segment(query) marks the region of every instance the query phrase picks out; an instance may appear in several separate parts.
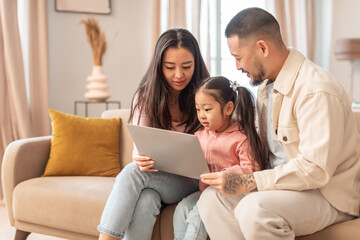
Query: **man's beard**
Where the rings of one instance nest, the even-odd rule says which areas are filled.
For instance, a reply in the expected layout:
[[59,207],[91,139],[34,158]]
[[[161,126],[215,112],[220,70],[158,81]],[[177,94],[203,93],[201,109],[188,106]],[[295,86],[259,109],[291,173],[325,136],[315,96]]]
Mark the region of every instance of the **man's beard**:
[[265,71],[263,65],[255,57],[255,63],[254,63],[257,74],[253,76],[253,79],[250,79],[250,85],[255,86],[257,86],[261,84],[265,79]]

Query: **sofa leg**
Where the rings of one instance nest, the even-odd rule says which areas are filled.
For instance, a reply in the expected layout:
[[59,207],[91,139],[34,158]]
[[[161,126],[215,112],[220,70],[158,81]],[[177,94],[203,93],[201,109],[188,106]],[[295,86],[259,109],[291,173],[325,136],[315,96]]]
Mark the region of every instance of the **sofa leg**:
[[15,236],[14,240],[26,240],[27,238],[30,234],[30,232],[20,231],[22,230],[16,230]]

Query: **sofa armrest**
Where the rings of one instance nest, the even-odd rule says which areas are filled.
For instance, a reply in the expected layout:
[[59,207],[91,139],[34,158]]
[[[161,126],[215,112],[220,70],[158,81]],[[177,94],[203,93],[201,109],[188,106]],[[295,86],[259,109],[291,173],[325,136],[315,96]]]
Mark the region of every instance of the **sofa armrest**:
[[17,184],[24,181],[32,178],[39,177],[43,174],[49,157],[51,141],[52,136],[46,136],[42,137],[39,137],[23,139],[14,141],[8,145],[4,153],[2,171],[2,180],[4,193],[4,197],[11,225],[14,225],[13,211],[12,206],[13,202],[13,191]]

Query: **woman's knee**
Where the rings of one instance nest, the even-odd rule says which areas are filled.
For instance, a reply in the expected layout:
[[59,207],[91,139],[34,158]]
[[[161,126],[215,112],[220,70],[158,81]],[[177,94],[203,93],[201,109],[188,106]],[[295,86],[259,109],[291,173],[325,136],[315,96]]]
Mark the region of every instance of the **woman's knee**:
[[116,177],[116,181],[129,182],[137,182],[140,180],[142,183],[144,180],[144,173],[140,171],[139,167],[133,162],[128,164],[127,164]]
[[117,176],[116,178],[120,178],[125,175],[127,176],[130,175],[136,174],[141,171],[140,170],[138,166],[133,162],[128,164],[121,170],[121,171]]
[[136,205],[136,210],[140,212],[147,212],[152,211],[153,214],[158,215],[160,210],[161,204],[161,199],[159,193],[152,189],[147,188],[142,190]]
[[161,201],[158,192],[152,189],[147,188],[142,190],[137,201],[132,218],[131,222],[126,231],[126,239],[148,239],[151,234],[155,222],[158,214],[160,213]]

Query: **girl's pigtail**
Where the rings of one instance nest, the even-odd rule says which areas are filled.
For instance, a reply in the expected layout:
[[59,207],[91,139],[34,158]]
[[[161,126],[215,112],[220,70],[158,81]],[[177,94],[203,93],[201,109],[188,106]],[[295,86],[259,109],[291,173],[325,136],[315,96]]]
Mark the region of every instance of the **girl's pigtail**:
[[237,88],[236,108],[235,111],[236,119],[239,124],[244,132],[247,136],[252,152],[253,157],[258,163],[261,169],[265,169],[267,165],[267,156],[266,149],[264,144],[261,140],[256,130],[255,123],[255,99],[253,95],[250,91],[245,88],[241,86]]

